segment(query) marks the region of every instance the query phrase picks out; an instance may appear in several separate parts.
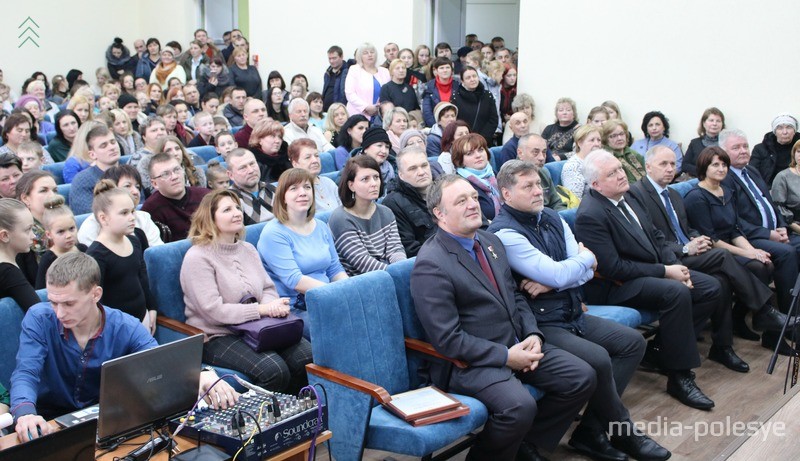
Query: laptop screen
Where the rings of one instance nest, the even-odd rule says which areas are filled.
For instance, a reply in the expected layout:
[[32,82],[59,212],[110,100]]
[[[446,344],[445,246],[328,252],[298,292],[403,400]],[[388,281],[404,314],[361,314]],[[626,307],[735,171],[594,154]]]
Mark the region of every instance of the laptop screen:
[[190,409],[197,399],[202,357],[203,335],[197,335],[105,362],[102,366],[99,402],[98,443],[103,447],[117,439],[130,437],[153,425],[158,425]]
[[16,445],[0,451],[0,460],[9,461],[93,461],[95,457],[95,444],[97,428],[97,420],[92,419],[67,428],[56,431],[46,436],[34,439],[27,443]]

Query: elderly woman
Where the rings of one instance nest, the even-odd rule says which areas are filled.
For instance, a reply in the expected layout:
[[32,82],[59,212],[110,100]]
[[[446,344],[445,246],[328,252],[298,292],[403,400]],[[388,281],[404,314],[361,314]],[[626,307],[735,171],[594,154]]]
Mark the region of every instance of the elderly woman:
[[408,112],[415,110],[420,110],[419,102],[414,89],[407,81],[407,67],[404,61],[398,59],[394,59],[389,66],[389,72],[391,76],[391,80],[382,86],[380,92],[380,102],[388,101],[393,103],[395,107],[401,108]]
[[476,69],[470,66],[465,66],[461,73],[461,85],[454,92],[452,101],[458,110],[457,118],[466,122],[470,125],[472,132],[481,135],[486,141],[487,146],[493,143],[494,134],[497,129],[499,115],[494,97],[485,89],[481,83]]
[[765,134],[762,143],[756,145],[753,149],[750,165],[756,168],[767,183],[771,186],[777,173],[788,168],[793,159],[791,152],[794,144],[800,141],[800,135],[798,131],[798,120],[790,114],[780,114],[772,120],[772,131]]
[[20,144],[26,141],[31,141],[31,122],[27,115],[19,113],[12,113],[5,121],[2,132],[2,138],[3,144],[0,148],[0,154],[16,154]]
[[349,159],[343,170],[339,186],[339,195],[343,205],[332,212],[328,222],[341,263],[349,275],[353,276],[376,270],[383,270],[390,264],[406,259],[406,255],[400,239],[394,214],[389,208],[376,203],[377,199],[383,195],[383,184],[380,166],[371,156],[359,155]]
[[304,334],[309,337],[308,324],[304,298],[305,293],[312,288],[348,278],[336,251],[333,234],[325,223],[315,218],[317,201],[312,183],[315,179],[311,172],[298,168],[293,168],[284,172],[279,181],[273,203],[273,209],[276,219],[269,221],[263,229],[257,245],[264,267],[275,282],[279,295],[288,299],[293,312],[306,321]]
[[345,83],[345,92],[347,99],[347,110],[349,114],[362,114],[369,118],[379,114],[380,87],[391,80],[388,69],[376,65],[377,59],[377,51],[374,45],[365,42],[356,51],[356,65],[349,68]]
[[16,101],[15,107],[26,109],[32,116],[37,127],[37,132],[43,136],[45,136],[49,133],[55,133],[55,126],[50,122],[44,119],[45,113],[44,108],[44,104],[33,95],[24,95]]
[[798,166],[800,158],[800,141],[796,141],[793,146],[791,153],[791,159],[789,167],[779,172],[774,178],[771,189],[771,194],[773,201],[788,224],[789,229],[795,233],[800,235],[800,169]]
[[[541,134],[544,128],[543,124],[535,118],[535,101],[528,93],[518,93],[514,98],[512,102],[512,113],[523,112],[528,116],[528,132],[532,134]],[[503,144],[513,137],[514,133],[513,133],[509,124],[506,124],[503,134]]]
[[578,128],[575,133],[575,138],[576,150],[564,164],[561,175],[561,184],[575,194],[578,199],[581,199],[587,186],[583,171],[584,159],[593,151],[602,147],[602,143],[601,128],[595,125],[587,124]]
[[556,120],[554,124],[548,125],[542,132],[542,137],[547,140],[547,144],[555,160],[561,160],[565,158],[567,153],[573,151],[574,133],[578,126],[577,117],[577,110],[575,101],[570,98],[563,97],[559,99],[556,104],[555,111]]
[[502,203],[502,197],[490,162],[488,149],[485,139],[477,134],[471,133],[460,138],[454,142],[451,150],[452,162],[456,169],[456,173],[466,179],[478,193],[478,198],[481,210],[485,219],[492,220],[499,211]]
[[633,142],[631,149],[644,156],[649,149],[657,145],[663,145],[671,149],[676,154],[676,170],[680,172],[683,158],[683,153],[679,145],[669,138],[669,120],[664,114],[658,111],[651,111],[644,115],[641,128],[646,137]]
[[241,371],[260,386],[273,391],[294,393],[307,383],[304,365],[312,361],[310,344],[304,339],[283,349],[255,352],[239,335],[232,333],[228,326],[268,317],[281,318],[290,314],[289,299],[279,297],[274,284],[265,270],[257,250],[244,240],[243,217],[238,198],[232,191],[218,190],[205,196],[193,216],[189,236],[193,244],[185,255],[181,269],[180,279],[186,306],[186,323],[204,331],[206,340],[203,350],[203,362]]
[[408,112],[403,107],[394,107],[386,113],[383,119],[383,128],[387,133],[391,142],[391,146],[394,152],[399,152],[400,148],[400,136],[408,129],[409,117]]
[[162,90],[167,90],[171,79],[176,77],[183,85],[187,80],[184,68],[178,64],[175,58],[176,53],[174,49],[170,47],[164,47],[160,54],[161,60],[155,67],[150,75],[149,83],[157,83],[161,86]]
[[338,187],[332,179],[324,176],[320,176],[321,166],[319,151],[314,141],[307,138],[294,140],[289,146],[288,153],[293,168],[298,168],[303,169],[311,173],[313,180],[314,195],[317,211],[330,211],[340,206],[341,202],[338,196]]
[[628,137],[628,127],[624,122],[618,119],[611,119],[603,125],[602,132],[602,140],[606,150],[612,153],[621,163],[630,184],[632,184],[646,175],[643,156],[629,148],[627,143]]
[[283,172],[292,167],[291,163],[288,157],[288,144],[283,140],[284,128],[279,122],[270,119],[266,119],[259,122],[254,129],[249,140],[249,145],[261,169],[261,181],[269,183],[277,181]]
[[696,176],[696,160],[699,155],[705,148],[718,145],[718,135],[725,127],[725,118],[723,113],[715,107],[710,107],[703,112],[697,132],[699,137],[692,139],[683,158],[682,167],[682,172],[692,176]]

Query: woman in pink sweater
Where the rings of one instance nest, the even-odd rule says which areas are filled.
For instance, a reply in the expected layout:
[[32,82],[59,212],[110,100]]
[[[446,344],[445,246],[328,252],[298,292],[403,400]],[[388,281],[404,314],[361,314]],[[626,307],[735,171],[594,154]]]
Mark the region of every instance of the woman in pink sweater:
[[379,110],[378,104],[381,86],[387,83],[391,79],[387,69],[377,65],[377,51],[373,44],[364,43],[357,50],[355,57],[357,64],[349,68],[345,83],[345,92],[347,99],[347,110],[350,115],[361,114],[369,118],[378,114]]
[[[285,317],[289,312],[288,298],[279,298],[274,284],[265,271],[256,248],[243,240],[244,234],[243,216],[238,197],[230,190],[217,190],[204,197],[192,220],[189,236],[193,244],[183,259],[180,277],[186,308],[187,323],[203,330],[206,335],[203,358],[204,362],[242,372],[256,384],[272,391],[295,393],[307,383],[305,365],[312,362],[311,345],[305,338],[286,349],[256,353],[239,336],[232,334],[227,327],[264,317]],[[247,298],[256,299],[255,303],[243,303]]]

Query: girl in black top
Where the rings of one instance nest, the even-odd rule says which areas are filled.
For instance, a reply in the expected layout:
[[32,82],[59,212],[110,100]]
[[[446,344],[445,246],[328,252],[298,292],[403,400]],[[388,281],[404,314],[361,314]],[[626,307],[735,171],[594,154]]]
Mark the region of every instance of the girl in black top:
[[46,273],[50,266],[56,259],[64,254],[75,251],[86,252],[87,246],[78,242],[76,221],[73,213],[65,204],[64,197],[57,195],[45,202],[45,208],[42,219],[47,238],[52,245],[42,256],[39,263],[35,289],[42,289],[46,287]]
[[18,254],[29,252],[33,241],[33,218],[27,207],[20,201],[3,197],[0,201],[0,297],[12,297],[24,311],[41,301],[17,265],[15,259]]
[[94,192],[93,212],[101,228],[97,238],[88,249],[86,253],[96,259],[101,269],[101,285],[103,289],[101,303],[109,307],[116,308],[137,318],[154,334],[156,323],[156,313],[154,299],[151,295],[141,244],[135,236],[129,236],[135,229],[134,201],[126,190],[116,187],[113,181],[103,179],[96,185]]

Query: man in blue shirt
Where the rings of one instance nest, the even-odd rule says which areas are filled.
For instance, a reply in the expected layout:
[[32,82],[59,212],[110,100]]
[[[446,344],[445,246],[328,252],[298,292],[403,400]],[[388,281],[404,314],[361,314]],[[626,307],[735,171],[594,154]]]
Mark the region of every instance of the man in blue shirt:
[[[16,431],[20,441],[25,442],[54,431],[44,418],[50,418],[98,403],[102,362],[158,346],[157,342],[137,319],[116,309],[109,308],[98,304],[103,291],[100,285],[100,269],[95,260],[83,253],[76,252],[59,257],[47,271],[47,286],[49,302],[40,303],[30,308],[23,321],[16,367],[11,377],[11,411],[16,421]],[[238,394],[227,384],[220,382],[211,392],[213,405],[225,408],[236,401]],[[208,390],[217,378],[214,372],[201,372],[201,391]]]
[[[585,314],[581,285],[593,277],[597,262],[593,253],[576,241],[569,227],[555,211],[544,207],[542,183],[534,163],[520,160],[509,160],[500,170],[497,179],[505,203],[488,229],[499,237],[505,247],[514,278],[528,291],[527,302],[540,328],[550,343],[575,355],[590,364],[597,374],[597,387],[579,424],[571,436],[570,445],[593,458],[624,461],[628,455],[637,459],[668,459],[671,453],[644,434],[634,431],[629,412],[621,401],[621,396],[644,354],[646,342],[637,331],[609,320]],[[610,442],[607,433],[610,429],[613,434]]]

